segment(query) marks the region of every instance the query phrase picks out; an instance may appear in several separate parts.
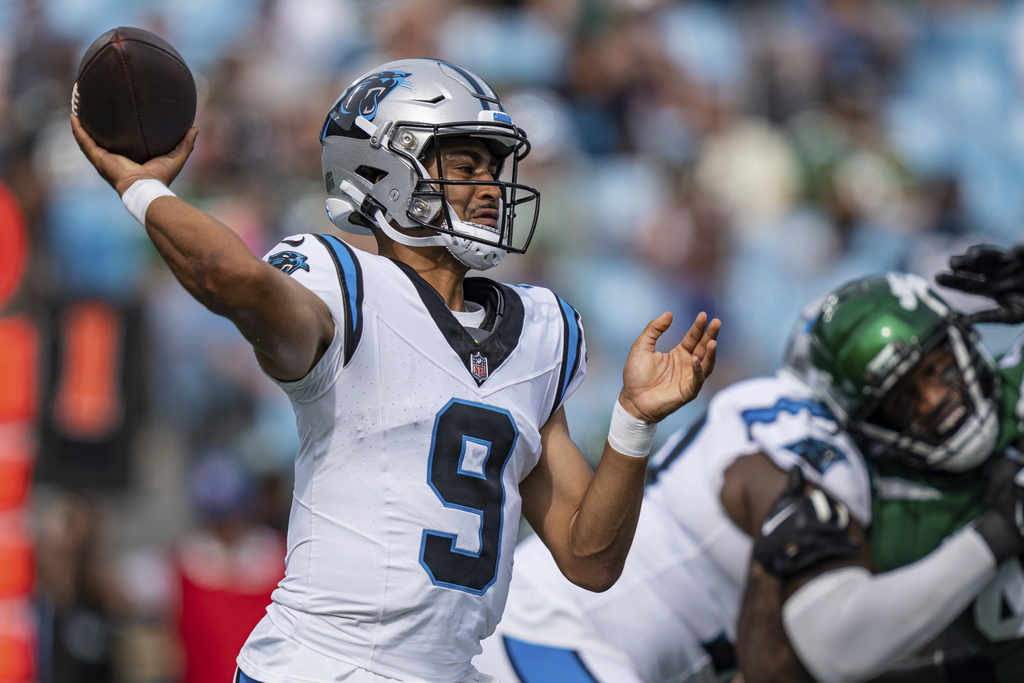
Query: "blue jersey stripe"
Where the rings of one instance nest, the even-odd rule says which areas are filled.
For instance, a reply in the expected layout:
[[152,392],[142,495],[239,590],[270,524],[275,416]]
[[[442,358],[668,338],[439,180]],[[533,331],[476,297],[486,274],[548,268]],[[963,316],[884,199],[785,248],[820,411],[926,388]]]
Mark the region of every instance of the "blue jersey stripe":
[[795,400],[787,398],[780,398],[773,406],[766,408],[761,408],[746,410],[740,414],[748,426],[757,423],[770,423],[776,421],[779,415],[783,413],[796,414],[804,410],[809,411],[812,416],[833,420],[834,418],[830,411],[821,403],[810,399]]
[[361,307],[363,298],[361,269],[350,247],[336,237],[329,235],[317,235],[318,239],[329,249],[337,268],[346,312],[344,347],[344,364],[347,365],[355,351],[361,336],[362,326]]
[[235,683],[260,683],[254,679],[253,679],[240,670],[236,668]]
[[511,665],[522,683],[599,683],[587,668],[576,651],[530,643],[505,636],[502,639]]
[[558,392],[552,410],[552,414],[563,401],[569,385],[579,368],[581,360],[582,335],[577,312],[566,302],[556,295],[559,303],[563,319],[564,337],[562,366],[560,371]]

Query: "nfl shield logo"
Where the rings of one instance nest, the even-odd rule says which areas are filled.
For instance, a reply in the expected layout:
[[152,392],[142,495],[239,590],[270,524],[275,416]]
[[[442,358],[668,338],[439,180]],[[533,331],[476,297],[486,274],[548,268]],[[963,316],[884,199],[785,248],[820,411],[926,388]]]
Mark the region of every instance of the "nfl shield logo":
[[487,359],[480,352],[475,352],[470,356],[471,366],[471,373],[479,383],[487,379],[488,373],[488,368]]

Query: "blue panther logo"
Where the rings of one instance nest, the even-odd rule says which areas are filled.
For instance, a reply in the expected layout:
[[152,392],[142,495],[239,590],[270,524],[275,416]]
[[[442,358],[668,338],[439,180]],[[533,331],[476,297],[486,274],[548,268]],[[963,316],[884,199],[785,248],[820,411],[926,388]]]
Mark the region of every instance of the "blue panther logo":
[[824,474],[836,462],[846,460],[845,454],[833,446],[813,437],[809,437],[785,446],[789,450],[798,455],[809,463],[818,471]]
[[290,274],[299,269],[310,271],[309,265],[306,263],[307,259],[305,255],[292,251],[281,251],[270,256],[268,260],[269,264],[277,268],[286,274]]
[[374,120],[379,105],[395,88],[400,86],[411,74],[407,72],[386,70],[374,74],[349,87],[338,101],[330,115],[322,136],[329,134],[337,134],[336,130],[329,133],[333,127],[332,123],[341,129],[342,134],[348,135],[354,133],[365,135],[361,130],[355,127],[354,123],[357,116],[362,116],[369,120]]

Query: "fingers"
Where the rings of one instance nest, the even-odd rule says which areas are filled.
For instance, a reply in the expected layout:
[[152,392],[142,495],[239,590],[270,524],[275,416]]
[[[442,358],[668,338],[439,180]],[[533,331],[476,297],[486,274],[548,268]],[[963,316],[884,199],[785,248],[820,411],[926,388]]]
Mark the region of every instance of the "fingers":
[[98,145],[85,130],[77,116],[72,114],[71,119],[72,132],[82,152],[103,178],[121,194],[125,188],[119,188],[118,184],[122,178],[139,174],[141,166],[128,158],[111,152]]
[[699,312],[693,323],[680,343],[680,346],[688,352],[693,353],[700,345],[703,340],[706,346],[705,336],[708,332],[707,314],[704,312]]
[[[700,334],[699,340],[690,351],[693,393],[694,398],[702,387],[704,382],[712,373],[716,364],[717,350],[717,338],[722,322],[716,318],[704,325],[707,318],[705,314],[701,312],[697,317],[687,336],[691,333]],[[687,338],[680,343],[681,348],[686,348]]]
[[963,271],[956,272],[942,272],[936,273],[935,278],[936,282],[941,285],[947,287],[960,290],[969,293],[977,293],[982,291],[985,287],[985,283],[981,275],[973,273],[969,274]]
[[707,323],[707,313],[701,312],[696,318],[688,333],[680,343],[681,347],[688,352],[696,354],[702,358],[706,355],[709,344],[717,339],[721,326],[721,320],[716,318]]
[[704,383],[706,376],[701,360],[695,355],[691,355],[691,374],[689,392],[686,391],[686,387],[682,387],[682,393],[685,402],[688,402],[698,395]]
[[87,157],[91,159],[92,153],[98,148],[96,144],[84,129],[77,115],[72,114],[70,117],[73,136],[80,147]]
[[197,136],[200,129],[194,126],[189,129],[175,148],[166,155],[152,159],[146,163],[143,167],[147,172],[151,173],[168,185],[176,178],[194,149]]
[[182,139],[178,144],[167,156],[172,159],[176,159],[183,156],[186,157],[190,155],[194,148],[196,139],[199,133],[199,128],[194,126],[187,131]]
[[1014,315],[1012,312],[1002,308],[995,308],[981,311],[964,316],[964,320],[969,324],[990,323],[1017,324],[1024,321],[1024,317],[1020,315]]
[[[716,340],[721,327],[721,320],[716,318],[709,321],[706,312],[700,312],[677,347],[688,355],[695,357],[702,368],[702,372],[705,377],[712,372],[715,364],[717,344]],[[654,352],[657,341],[671,325],[673,319],[671,312],[666,312],[648,324],[645,329],[634,343],[633,350]]]
[[717,341],[713,339],[708,342],[701,364],[703,372],[705,378],[711,375],[714,369],[716,363],[717,349]]
[[633,344],[633,350],[642,350],[652,352],[655,350],[657,341],[671,325],[673,317],[670,312],[665,312],[657,318],[651,321],[645,328],[641,334]]
[[720,331],[721,325],[720,319],[716,318],[710,321],[705,329],[700,342],[698,345],[698,350],[703,349],[707,349],[714,345]]
[[971,270],[986,269],[998,264],[1006,259],[1003,251],[994,245],[980,244],[969,247],[964,254],[952,256],[949,260],[950,267],[955,270]]

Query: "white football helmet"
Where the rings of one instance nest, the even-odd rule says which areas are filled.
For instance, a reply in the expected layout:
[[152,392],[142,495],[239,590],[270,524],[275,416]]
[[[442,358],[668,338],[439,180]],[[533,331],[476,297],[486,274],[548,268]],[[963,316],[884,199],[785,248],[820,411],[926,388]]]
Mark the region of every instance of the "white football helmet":
[[[386,63],[357,78],[331,107],[321,131],[323,173],[328,194],[327,211],[332,221],[339,229],[358,234],[371,234],[375,227],[396,241],[409,246],[444,246],[468,268],[482,270],[496,266],[506,252],[525,253],[536,225],[540,195],[534,188],[516,183],[519,163],[531,149],[524,131],[514,125],[493,89],[477,76],[456,65],[436,59],[406,59]],[[501,166],[493,181],[465,181],[430,177],[425,169],[426,154],[435,154],[440,175],[442,169],[438,139],[449,135],[482,139]],[[500,191],[498,228],[461,221],[445,200],[444,187],[452,185],[493,185]],[[528,228],[513,230],[517,213]],[[396,228],[427,233],[422,235],[399,232]]]

